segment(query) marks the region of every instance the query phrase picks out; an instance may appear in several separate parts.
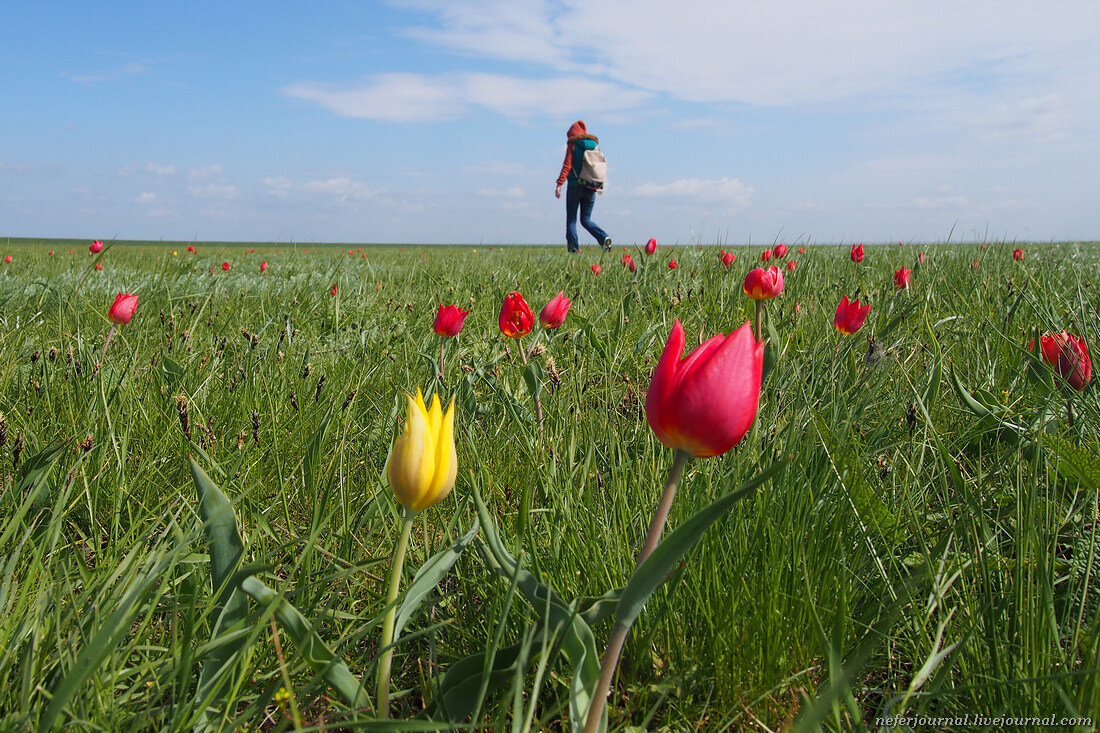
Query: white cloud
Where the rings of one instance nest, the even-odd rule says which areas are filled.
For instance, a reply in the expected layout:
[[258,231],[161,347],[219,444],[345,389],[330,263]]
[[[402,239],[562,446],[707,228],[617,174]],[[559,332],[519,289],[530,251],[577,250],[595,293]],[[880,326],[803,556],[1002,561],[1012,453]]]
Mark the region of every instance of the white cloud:
[[479,190],[477,195],[489,198],[522,199],[525,195],[525,190],[518,186],[506,189],[488,188]]
[[203,166],[192,168],[187,171],[187,178],[190,180],[203,180],[212,176],[219,175],[222,171],[222,166],[219,164],[212,164]]
[[143,205],[147,205],[155,203],[157,201],[157,197],[156,193],[150,192],[144,192],[135,197],[134,202]]
[[624,89],[619,85],[584,77],[563,77],[548,79],[535,79],[499,74],[460,72],[435,75],[405,73],[377,74],[362,84],[342,87],[316,83],[301,83],[286,87],[283,91],[287,96],[317,103],[342,116],[389,122],[416,122],[445,120],[460,117],[476,107],[485,108],[509,117],[557,116],[596,107],[606,112],[638,108],[652,96],[649,92]]
[[240,195],[236,187],[231,185],[226,185],[211,183],[199,185],[189,185],[187,188],[188,195],[196,199],[230,200],[236,198]]
[[324,194],[331,197],[338,203],[344,203],[349,200],[366,200],[375,197],[378,193],[370,189],[363,183],[347,177],[339,177],[326,180],[306,181],[301,187],[306,191]]
[[174,165],[164,165],[150,162],[145,167],[145,171],[154,175],[163,176],[173,175],[176,173],[176,169]]
[[285,177],[271,178],[273,177],[266,177],[260,181],[267,189],[267,194],[273,196],[283,199],[287,198],[292,185],[291,181]]
[[747,206],[754,190],[737,179],[723,178],[717,180],[683,179],[664,184],[647,182],[629,192],[634,195],[645,198],[671,198],[690,199],[701,202],[725,202],[737,207]]

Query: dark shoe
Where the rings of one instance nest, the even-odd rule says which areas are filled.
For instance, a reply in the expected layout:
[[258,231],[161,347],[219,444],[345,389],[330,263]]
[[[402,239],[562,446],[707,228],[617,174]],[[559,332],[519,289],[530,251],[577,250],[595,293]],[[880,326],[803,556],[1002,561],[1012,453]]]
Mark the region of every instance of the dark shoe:
[[606,237],[603,241],[601,246],[604,252],[609,251],[611,247],[612,241],[610,237]]

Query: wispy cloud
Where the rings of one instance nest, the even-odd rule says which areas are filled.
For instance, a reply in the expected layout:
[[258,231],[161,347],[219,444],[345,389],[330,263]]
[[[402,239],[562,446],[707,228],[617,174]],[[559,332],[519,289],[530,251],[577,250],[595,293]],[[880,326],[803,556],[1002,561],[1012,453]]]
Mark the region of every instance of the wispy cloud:
[[283,91],[287,96],[317,103],[342,116],[389,122],[422,122],[456,119],[478,108],[488,109],[508,117],[525,118],[541,115],[555,116],[598,107],[606,113],[640,107],[652,96],[650,92],[626,89],[619,85],[584,77],[564,77],[548,79],[535,79],[500,74],[458,72],[435,75],[408,73],[377,74],[361,84],[341,86],[322,83],[300,83],[285,87]]
[[190,197],[197,199],[231,200],[239,197],[240,193],[235,186],[212,183],[198,185],[188,185],[187,192]]
[[160,176],[165,176],[174,175],[176,172],[176,167],[173,165],[165,165],[149,162],[145,168],[146,172]]

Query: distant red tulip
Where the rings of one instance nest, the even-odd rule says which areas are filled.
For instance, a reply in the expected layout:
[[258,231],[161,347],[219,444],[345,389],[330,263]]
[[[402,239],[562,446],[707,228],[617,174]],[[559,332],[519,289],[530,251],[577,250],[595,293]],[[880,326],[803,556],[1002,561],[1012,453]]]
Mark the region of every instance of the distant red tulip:
[[109,319],[116,324],[124,324],[130,321],[136,308],[139,295],[127,293],[118,293],[114,302],[110,308],[108,314]]
[[774,256],[778,258],[782,258],[786,256],[788,249],[785,244],[779,243],[781,244],[776,245],[773,251]]
[[445,337],[454,337],[461,331],[466,317],[470,311],[462,309],[456,305],[445,306],[441,304],[438,309],[436,317],[433,325],[433,330],[439,335]]
[[562,325],[570,308],[572,303],[569,299],[565,297],[563,291],[559,291],[559,293],[545,305],[540,314],[539,319],[542,326],[548,329],[555,329]]
[[628,269],[632,272],[636,271],[637,266],[635,261],[631,258],[627,265]]
[[10,264],[12,261],[12,256],[10,255],[6,255],[4,259],[5,264]]
[[226,262],[223,262],[221,267],[223,271],[226,271],[230,270],[230,264],[228,261],[224,261]]
[[919,263],[923,265],[925,262],[926,256],[924,252],[920,252],[922,253],[919,253],[918,258]]
[[645,255],[652,255],[655,253],[657,245],[655,238],[649,239],[644,248]]
[[71,255],[75,254],[75,250],[73,249],[70,250],[70,255]]
[[794,271],[798,263],[794,260],[789,260],[786,264],[786,271],[789,272]]
[[721,260],[724,265],[728,270],[731,265],[736,259],[735,253],[730,252],[726,252],[722,254]]
[[669,261],[668,267],[670,270],[674,270],[678,268],[678,264],[676,260],[674,259]]
[[265,261],[261,263],[260,268],[259,268],[261,272],[265,272],[268,268],[268,263],[269,262]]
[[801,249],[800,247],[797,251],[798,254],[802,254],[805,252],[805,248],[803,246]]
[[860,306],[859,299],[850,304],[845,294],[837,308],[834,320],[834,324],[837,330],[846,335],[851,335],[857,332],[863,325],[871,309],[871,305]]
[[908,289],[911,270],[903,266],[900,270],[896,270],[894,276],[894,283],[896,287]]
[[195,247],[190,245],[187,248],[187,252],[190,253],[194,253],[197,251]]
[[631,255],[625,252],[621,257],[621,262],[625,267],[633,260]]
[[248,250],[250,254],[255,253],[255,249],[253,248],[251,248]]
[[533,313],[521,294],[517,292],[511,292],[505,299],[502,305],[498,321],[501,332],[508,337],[517,338],[526,335],[531,331],[534,321]]
[[338,291],[338,285],[334,283],[330,291],[330,296],[336,296]]
[[1017,248],[1013,250],[1012,255],[1013,259],[1017,261],[1022,261],[1024,258],[1024,253],[1021,248]]
[[980,268],[980,262],[978,259],[974,259],[972,262],[971,266],[973,270],[979,270]]
[[767,262],[772,258],[773,254],[771,249],[765,249],[761,255],[761,262]]
[[750,298],[756,300],[766,300],[774,298],[781,293],[784,285],[783,276],[778,266],[771,266],[766,270],[760,267],[754,269],[747,274],[743,283],[743,291]]
[[52,250],[48,252],[48,255],[52,256],[55,253]]
[[97,270],[101,270],[103,269],[103,265],[100,263],[96,263],[95,265],[95,269]]
[[1091,357],[1084,339],[1064,332],[1040,336],[1042,359],[1062,376],[1073,389],[1080,391],[1091,381],[1092,375]]
[[98,240],[94,240],[89,247],[90,252],[93,254],[98,254],[104,249],[104,245],[102,241]]
[[864,250],[863,245],[861,242],[860,244],[852,246],[850,256],[851,261],[857,263],[861,262],[864,258]]
[[595,263],[591,265],[591,272],[595,275],[600,275],[602,271],[601,265]]
[[719,334],[702,343],[685,358],[681,358],[685,343],[684,329],[676,319],[648,388],[645,406],[647,421],[661,443],[670,448],[682,450],[696,457],[709,457],[726,453],[746,435],[757,414],[763,362],[763,343],[756,343],[748,322],[728,336]]

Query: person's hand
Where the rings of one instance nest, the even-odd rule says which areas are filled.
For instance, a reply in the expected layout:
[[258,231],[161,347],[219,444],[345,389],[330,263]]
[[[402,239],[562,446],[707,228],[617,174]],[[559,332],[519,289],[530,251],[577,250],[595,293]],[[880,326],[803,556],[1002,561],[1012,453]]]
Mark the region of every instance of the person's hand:
[[561,186],[560,184],[556,186],[555,194],[556,198],[561,198]]

